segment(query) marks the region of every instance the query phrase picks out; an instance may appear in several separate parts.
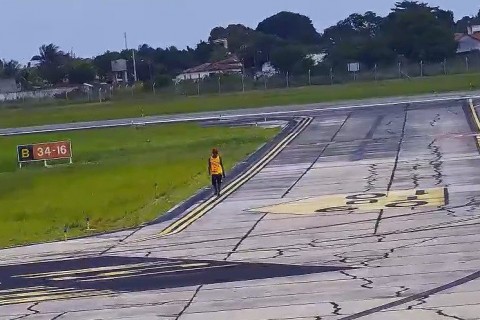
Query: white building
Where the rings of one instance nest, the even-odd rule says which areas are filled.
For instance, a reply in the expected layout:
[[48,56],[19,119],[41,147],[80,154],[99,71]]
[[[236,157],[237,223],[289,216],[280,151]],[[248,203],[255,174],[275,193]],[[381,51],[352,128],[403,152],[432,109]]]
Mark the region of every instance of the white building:
[[467,33],[463,34],[459,33],[455,34],[455,39],[458,44],[457,53],[465,53],[475,51],[480,51],[480,25],[475,25],[467,28]]
[[185,70],[175,78],[176,83],[186,80],[196,80],[203,79],[207,77],[212,76],[219,74],[241,74],[243,71],[243,65],[237,57],[234,56],[227,59],[220,61],[212,63],[205,63],[201,65]]

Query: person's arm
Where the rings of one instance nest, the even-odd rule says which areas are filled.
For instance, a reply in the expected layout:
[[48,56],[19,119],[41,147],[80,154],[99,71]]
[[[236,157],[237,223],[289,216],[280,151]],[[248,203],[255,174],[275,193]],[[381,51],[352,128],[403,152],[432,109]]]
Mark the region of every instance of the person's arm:
[[223,176],[224,178],[225,176],[225,170],[223,164],[222,158],[220,156],[220,164],[222,168]]
[[208,175],[211,175],[211,171],[210,158],[207,160],[208,171]]

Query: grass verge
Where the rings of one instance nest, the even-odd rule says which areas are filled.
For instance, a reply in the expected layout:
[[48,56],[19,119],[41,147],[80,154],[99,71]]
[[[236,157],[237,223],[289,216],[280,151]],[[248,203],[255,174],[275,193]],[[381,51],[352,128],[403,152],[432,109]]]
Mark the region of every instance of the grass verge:
[[[0,247],[62,239],[64,226],[68,226],[68,237],[86,235],[86,217],[91,218],[91,226],[98,232],[135,226],[155,218],[209,183],[206,168],[207,159],[212,146],[218,146],[224,155],[226,168],[231,167],[278,133],[279,129],[202,127],[189,124],[136,128],[120,128],[9,137],[0,140],[0,192]],[[70,138],[74,155],[74,164],[43,168],[40,163],[20,169],[16,166],[15,149],[18,144],[61,140]]]
[[114,101],[103,103],[40,106],[0,108],[0,128],[47,124],[76,122],[85,121],[125,118],[153,115],[225,110],[230,109],[259,107],[264,106],[298,104],[369,98],[422,94],[436,92],[447,92],[469,90],[473,88],[480,88],[480,74],[463,74],[456,75],[416,78],[409,80],[396,80],[373,82],[362,82],[329,86],[317,86],[280,90],[257,91],[211,96],[166,98],[150,96],[135,100],[130,98],[120,101]]

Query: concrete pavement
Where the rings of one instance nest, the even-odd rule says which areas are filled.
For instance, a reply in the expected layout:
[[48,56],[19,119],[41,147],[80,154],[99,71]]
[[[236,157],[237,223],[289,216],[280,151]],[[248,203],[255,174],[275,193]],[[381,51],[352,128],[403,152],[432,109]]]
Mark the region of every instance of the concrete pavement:
[[199,204],[176,221],[165,221],[138,229],[83,239],[2,250],[0,264],[0,319],[180,319],[184,320],[249,319],[255,320],[292,319],[480,319],[480,235],[480,178],[477,173],[480,162],[475,125],[465,100],[444,102],[410,103],[375,107],[317,111],[309,113],[311,117],[274,151],[270,160],[253,169],[245,180],[225,192],[221,201],[210,200]]

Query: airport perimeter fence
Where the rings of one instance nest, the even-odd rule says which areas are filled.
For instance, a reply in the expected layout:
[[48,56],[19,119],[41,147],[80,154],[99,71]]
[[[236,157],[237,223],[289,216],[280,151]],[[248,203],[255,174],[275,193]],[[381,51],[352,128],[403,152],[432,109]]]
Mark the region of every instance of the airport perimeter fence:
[[399,79],[407,79],[447,75],[475,73],[480,73],[480,54],[468,56],[449,58],[437,63],[414,63],[402,60],[394,65],[375,65],[371,67],[361,65],[359,72],[348,72],[346,68],[337,68],[325,66],[314,68],[302,74],[279,73],[269,77],[257,77],[237,75],[220,75],[197,81],[183,81],[175,85],[175,94],[189,96],[222,93],[245,92],[253,90],[263,90],[302,87],[307,86],[345,84],[349,83],[370,82]]
[[[321,65],[302,73],[279,73],[268,76],[236,75],[215,75],[197,81],[193,80],[177,82],[166,87],[158,88],[150,85],[121,88],[115,88],[111,85],[103,85],[95,87],[81,87],[52,95],[32,94],[24,94],[22,98],[11,101],[2,100],[0,95],[0,105],[18,107],[23,105],[32,106],[59,104],[76,104],[80,103],[114,101],[144,98],[153,99],[171,98],[178,96],[197,96],[228,93],[290,88],[322,85],[326,86],[340,84],[370,82],[374,85],[384,80],[423,78],[434,76],[475,73],[480,73],[480,53],[450,58],[437,63],[431,63],[400,61],[392,65],[379,65],[369,66],[361,65],[358,72],[348,72],[346,67],[332,67]],[[18,93],[20,98],[23,93]]]

